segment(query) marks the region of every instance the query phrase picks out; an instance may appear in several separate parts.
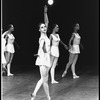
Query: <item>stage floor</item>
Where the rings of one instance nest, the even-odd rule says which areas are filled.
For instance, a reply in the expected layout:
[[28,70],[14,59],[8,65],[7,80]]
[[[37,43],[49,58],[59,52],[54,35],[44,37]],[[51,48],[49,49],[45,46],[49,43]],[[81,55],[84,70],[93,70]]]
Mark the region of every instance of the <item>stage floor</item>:
[[[85,73],[80,74],[80,78],[76,79],[73,79],[71,73],[67,75],[65,76],[67,77],[61,78],[61,76],[62,72],[60,71],[58,72],[56,72],[56,76],[55,77],[58,82],[59,80],[59,83],[57,84],[52,84],[50,83],[51,81],[49,76],[49,84],[50,90],[51,100],[99,100],[99,75],[91,74],[91,72]],[[1,83],[2,81],[1,90],[1,94],[2,100],[30,100],[31,98],[30,94],[32,93],[34,89],[36,84],[40,77],[39,72],[40,71],[35,71],[31,72],[17,73],[13,76],[8,77],[6,76],[1,76]],[[46,95],[43,89],[43,87],[41,87],[36,96],[35,100],[47,100]]]

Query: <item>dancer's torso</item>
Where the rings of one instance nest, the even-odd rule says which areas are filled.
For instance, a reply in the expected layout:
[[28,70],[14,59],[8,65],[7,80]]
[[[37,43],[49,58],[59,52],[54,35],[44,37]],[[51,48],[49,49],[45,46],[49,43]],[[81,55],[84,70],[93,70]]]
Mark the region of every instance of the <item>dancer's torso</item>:
[[51,34],[52,38],[52,46],[58,46],[59,44],[60,39],[58,34]]
[[81,38],[78,33],[73,33],[75,36],[73,41],[73,45],[79,45],[80,44],[80,40]]

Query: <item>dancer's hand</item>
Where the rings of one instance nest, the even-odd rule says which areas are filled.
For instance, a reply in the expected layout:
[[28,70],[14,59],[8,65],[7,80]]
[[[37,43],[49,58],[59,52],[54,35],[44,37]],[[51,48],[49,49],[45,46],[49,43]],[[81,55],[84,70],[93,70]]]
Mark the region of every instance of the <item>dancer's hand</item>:
[[65,49],[69,50],[67,49],[69,49],[67,45],[65,45]]
[[38,54],[34,54],[34,56],[40,56]]
[[44,8],[44,12],[47,13],[47,5],[45,5]]

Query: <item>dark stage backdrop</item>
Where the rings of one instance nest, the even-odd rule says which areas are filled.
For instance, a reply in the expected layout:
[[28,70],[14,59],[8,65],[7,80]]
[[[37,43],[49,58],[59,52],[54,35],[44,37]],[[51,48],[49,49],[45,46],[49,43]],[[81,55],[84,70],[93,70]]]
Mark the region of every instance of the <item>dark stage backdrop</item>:
[[[94,69],[98,68],[99,58],[99,13],[99,1],[97,0],[54,0],[54,5],[48,7],[49,26],[49,30],[48,37],[51,31],[51,28],[52,24],[56,23],[60,26],[59,34],[62,41],[68,45],[69,40],[73,31],[73,26],[77,21],[80,25],[80,29],[79,33],[81,36],[81,42],[84,48],[81,52],[81,53],[78,60],[77,65],[80,69],[83,68]],[[35,68],[34,64],[35,64],[36,57],[34,57],[34,54],[36,54],[38,49],[38,41],[39,37],[38,24],[43,21],[43,17],[44,19],[43,13],[44,5],[47,4],[47,0],[2,0],[3,5],[3,15],[2,13],[3,20],[3,32],[7,30],[7,26],[10,24],[14,24],[15,30],[13,33],[16,39],[15,48],[16,51],[14,57],[12,64],[13,66],[13,70],[19,69],[23,69],[22,65],[24,65],[24,69],[33,69]],[[64,48],[61,44],[59,45],[60,51],[60,55],[57,69],[64,69],[66,64],[68,61],[68,51],[64,49]]]

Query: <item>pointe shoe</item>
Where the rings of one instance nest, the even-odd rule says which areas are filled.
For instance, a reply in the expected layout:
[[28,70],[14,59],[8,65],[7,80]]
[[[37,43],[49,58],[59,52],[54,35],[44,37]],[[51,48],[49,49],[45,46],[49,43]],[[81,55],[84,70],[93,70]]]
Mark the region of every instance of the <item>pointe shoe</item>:
[[31,100],[34,100],[36,95],[31,94]]
[[79,78],[79,76],[75,75],[73,75],[74,80],[75,78]]
[[10,74],[12,73],[8,74],[6,75],[8,76],[13,76],[15,74]]
[[48,98],[47,96],[48,100],[52,100],[51,99],[50,95]]
[[54,84],[55,83],[60,83],[56,81],[53,81],[50,83]]
[[5,70],[7,70],[7,68],[5,66],[1,67]]
[[62,77],[66,77],[65,76],[67,72],[68,71],[64,71],[62,75]]

